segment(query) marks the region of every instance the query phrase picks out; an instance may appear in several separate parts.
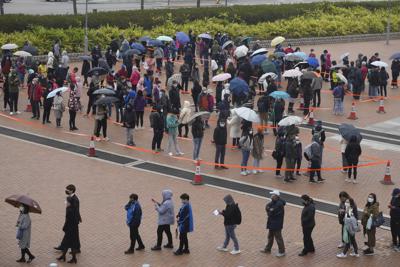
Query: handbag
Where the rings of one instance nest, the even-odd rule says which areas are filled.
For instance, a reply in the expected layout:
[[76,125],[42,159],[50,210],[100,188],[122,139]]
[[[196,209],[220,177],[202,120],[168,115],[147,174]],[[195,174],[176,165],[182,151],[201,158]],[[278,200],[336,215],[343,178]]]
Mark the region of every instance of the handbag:
[[379,227],[383,225],[385,222],[385,218],[384,220],[383,213],[381,212],[379,212],[378,216],[375,217],[372,221],[372,227]]

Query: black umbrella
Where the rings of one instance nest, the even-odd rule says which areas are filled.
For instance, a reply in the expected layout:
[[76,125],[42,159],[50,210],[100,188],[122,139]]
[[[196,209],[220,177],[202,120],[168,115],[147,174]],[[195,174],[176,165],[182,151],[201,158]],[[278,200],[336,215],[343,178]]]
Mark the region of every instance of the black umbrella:
[[29,53],[33,56],[39,55],[38,54],[38,49],[35,47],[31,45],[24,45],[21,50]]
[[101,97],[97,100],[95,101],[94,105],[110,104],[111,103],[118,102],[119,100],[118,98],[109,96],[104,96],[106,97]]
[[362,139],[362,136],[360,130],[356,128],[352,125],[350,124],[342,123],[339,127],[339,132],[346,141],[350,141],[353,136],[354,136],[357,138],[357,142],[360,143]]
[[85,55],[77,57],[82,60],[91,61],[92,61],[92,57],[88,55]]
[[104,88],[100,88],[102,89],[98,89],[93,92],[93,94],[98,95],[96,94],[102,95],[100,94],[109,95],[115,95],[115,91],[114,91],[110,89]]
[[93,69],[89,70],[88,75],[90,77],[93,75],[103,75],[108,73],[109,72],[105,69],[100,67],[94,67],[96,68],[91,68]]

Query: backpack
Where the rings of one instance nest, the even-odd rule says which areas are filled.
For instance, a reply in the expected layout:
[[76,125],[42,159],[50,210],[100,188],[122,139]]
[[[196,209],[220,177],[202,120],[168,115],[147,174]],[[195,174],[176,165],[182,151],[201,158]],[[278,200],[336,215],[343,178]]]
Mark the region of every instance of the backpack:
[[240,225],[242,221],[242,217],[240,209],[238,205],[239,204],[235,204],[235,211],[234,222],[236,225]]
[[202,93],[200,96],[199,103],[199,107],[205,110],[208,110],[208,98],[207,94]]

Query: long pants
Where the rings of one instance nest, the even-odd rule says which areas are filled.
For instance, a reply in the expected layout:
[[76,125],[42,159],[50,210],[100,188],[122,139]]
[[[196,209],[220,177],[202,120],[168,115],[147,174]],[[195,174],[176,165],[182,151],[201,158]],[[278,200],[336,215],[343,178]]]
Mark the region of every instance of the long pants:
[[296,172],[297,173],[299,173],[299,170],[301,166],[302,158],[298,158],[295,160]]
[[25,249],[21,249],[21,258],[24,258],[25,260],[25,254],[28,254],[29,258],[32,258],[33,256],[30,251],[29,248],[23,248]]
[[[250,155],[250,150],[241,149],[242,153],[242,159],[241,166],[243,167],[247,167],[248,162]],[[246,171],[248,169],[246,168],[241,168],[242,171]]]
[[358,254],[358,247],[355,237],[355,235],[350,235],[349,233],[348,238],[349,236],[349,242],[345,244],[344,251],[343,249],[343,254],[347,254],[347,253],[350,248],[350,246],[352,246],[354,250],[354,253]]
[[314,226],[312,227],[302,227],[303,233],[303,243],[304,245],[303,252],[307,253],[309,252],[313,252],[315,251],[314,242],[313,244],[312,234],[314,227]]
[[179,241],[180,239],[179,248],[178,250],[182,251],[185,250],[185,251],[189,250],[188,239],[187,234],[189,233],[185,232],[181,232],[179,235]]
[[69,112],[69,125],[70,129],[76,128],[75,122],[76,116],[76,111],[74,111],[70,109]]
[[285,253],[285,248],[281,230],[269,230],[268,235],[268,240],[267,244],[265,248],[266,251],[271,251],[273,244],[275,238],[277,243],[279,253]]
[[293,102],[289,102],[288,105],[288,113],[294,113],[294,112],[293,108],[295,103]]
[[176,132],[174,133],[169,133],[168,136],[168,147],[167,151],[170,152],[172,152],[172,147],[174,147],[176,155],[177,154],[181,153],[181,152],[178,145],[177,140],[177,134]]
[[99,137],[101,128],[102,130],[104,139],[105,138],[107,137],[107,119],[105,116],[104,118],[100,120],[96,120],[95,125],[95,136],[98,137]]
[[275,174],[278,175],[280,175],[280,171],[281,173],[280,168],[282,167],[283,159],[285,157],[279,156],[277,156],[275,160],[276,160],[277,163],[276,168]]
[[52,102],[47,102],[45,99],[44,104],[43,117],[42,119],[43,123],[47,122],[51,122],[50,121],[49,119],[51,110]]
[[313,93],[313,107],[320,107],[321,99],[321,89],[317,89],[319,90],[314,90]]
[[179,124],[178,128],[179,136],[182,136],[182,128],[185,127],[185,135],[183,136],[187,137],[188,136],[189,128],[188,124],[181,124],[183,123]]
[[182,77],[182,89],[183,87],[185,92],[189,91],[188,90],[189,82],[189,77]]
[[232,145],[234,146],[238,146],[239,148],[239,142],[240,138],[233,138],[232,141],[233,139]]
[[353,176],[355,181],[357,177],[357,168],[358,162],[349,162],[348,165],[349,166],[348,171],[348,177],[350,180],[352,173],[352,169],[353,171]]
[[193,160],[195,160],[199,159],[199,157],[202,141],[203,138],[193,138]]
[[136,115],[137,119],[136,122],[136,126],[139,127],[139,123],[142,128],[143,126],[143,121],[144,111],[136,111]]
[[215,163],[224,164],[225,153],[226,149],[226,145],[216,145],[215,162]]
[[141,237],[139,233],[139,226],[134,226],[132,223],[129,227],[130,231],[130,239],[131,243],[130,248],[132,251],[135,247],[136,241],[138,242],[138,246],[140,247],[144,247],[144,245],[142,241]]
[[262,160],[254,158],[253,163],[253,167],[255,167],[259,168],[260,166],[260,161]]
[[309,178],[311,182],[312,180],[313,182],[315,173],[317,173],[318,180],[319,179],[321,179],[321,170],[320,172],[321,165],[319,160],[311,160],[311,165],[310,176]]
[[161,144],[163,137],[164,130],[158,130],[153,128],[153,133],[152,146],[152,150],[159,149],[161,149]]
[[387,86],[386,84],[384,85],[380,85],[380,95],[383,96],[387,97]]
[[134,143],[133,140],[133,134],[134,128],[128,128],[127,126],[126,131],[126,140],[127,140],[126,142],[128,145],[132,145]]
[[93,98],[92,100],[92,97],[89,97],[87,108],[86,114],[88,115],[89,114],[91,109],[92,109],[92,114],[93,116],[96,112],[96,106],[92,104],[94,104]]
[[379,88],[379,86],[369,85],[369,87],[368,96],[371,97],[377,96]]
[[376,243],[376,227],[373,227],[369,230],[366,229],[367,238],[368,240],[367,239],[367,244],[370,249],[373,249],[375,247]]
[[229,244],[231,238],[234,244],[234,248],[235,250],[239,250],[239,245],[235,232],[236,225],[225,225],[225,240],[223,244],[223,247],[226,248]]
[[167,236],[168,241],[168,245],[173,245],[172,234],[171,235],[170,225],[159,225],[157,229],[157,245],[159,248],[162,244],[163,234],[164,231]]
[[[293,176],[293,175],[295,167],[296,160],[295,159],[286,157],[285,160],[286,163],[285,178],[287,180],[294,177]],[[289,169],[291,170],[288,170]]]
[[40,108],[39,101],[34,101],[36,100],[32,101],[32,110],[33,116],[34,118],[38,118],[39,120],[40,116]]
[[309,111],[309,110],[311,99],[307,97],[308,98],[304,98],[304,106],[303,115],[308,115]]
[[122,124],[123,120],[123,105],[119,103],[118,102],[115,106],[116,110],[116,122],[121,122]]
[[18,99],[19,93],[17,92],[11,92],[9,93],[10,99],[10,112],[17,112],[18,110]]
[[10,98],[8,90],[5,90],[3,89],[4,96],[3,94],[4,109],[8,108],[7,107],[7,103],[10,107]]
[[344,171],[348,171],[349,170],[344,168],[349,166],[349,165],[347,161],[347,159],[345,155],[345,153],[341,153],[342,155],[342,166]]
[[400,219],[396,218],[391,218],[390,221],[390,225],[392,237],[392,241],[393,245],[398,246],[400,246]]

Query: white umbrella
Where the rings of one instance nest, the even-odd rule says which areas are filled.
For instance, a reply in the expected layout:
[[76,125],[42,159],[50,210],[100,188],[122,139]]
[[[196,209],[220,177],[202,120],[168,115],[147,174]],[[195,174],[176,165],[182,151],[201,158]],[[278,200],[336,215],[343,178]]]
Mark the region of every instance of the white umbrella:
[[285,38],[281,36],[277,36],[279,37],[275,37],[271,42],[271,47],[275,47],[275,46],[284,42],[285,40]]
[[348,81],[345,76],[341,73],[338,73],[336,74],[339,79],[346,84],[348,83]]
[[18,45],[11,43],[9,43],[4,45],[0,48],[3,50],[12,50],[18,48]]
[[223,73],[219,74],[213,77],[212,80],[214,82],[218,82],[227,80],[231,78],[231,74],[229,73]]
[[24,51],[18,51],[16,52],[12,55],[23,57],[28,57],[32,56],[32,54],[28,52]]
[[262,84],[266,79],[269,75],[272,79],[276,80],[275,79],[278,77],[277,74],[270,72],[268,72],[264,74],[259,78],[258,83]]
[[226,41],[222,46],[222,49],[224,49],[228,46],[232,44],[233,46],[233,41],[229,40],[230,41]]
[[235,109],[236,114],[243,119],[253,122],[258,123],[260,122],[260,119],[257,113],[253,110],[249,108],[245,107],[241,107]]
[[348,52],[345,53],[340,56],[341,61],[342,60],[344,59],[344,58],[349,56],[351,54]]
[[199,38],[208,39],[210,40],[213,39],[210,34],[206,33],[203,33],[198,36]]
[[252,57],[256,55],[263,54],[269,53],[267,52],[269,51],[265,48],[261,48],[257,50],[252,53],[250,57]]
[[388,66],[388,64],[382,61],[375,61],[370,64],[377,67],[383,67],[387,68]]
[[234,55],[238,58],[240,58],[246,56],[249,49],[244,45],[237,47],[235,51],[234,50]]
[[58,92],[62,92],[61,93],[65,92],[70,88],[66,87],[62,87],[55,89],[48,94],[47,97],[48,98],[54,97]]
[[303,75],[303,73],[299,70],[296,68],[297,69],[292,69],[288,70],[283,73],[283,77],[299,77]]
[[168,91],[171,87],[173,82],[176,81],[177,83],[182,84],[182,77],[181,73],[175,73],[177,74],[173,74],[167,81],[167,85]]
[[279,121],[278,125],[281,126],[300,125],[303,121],[304,120],[300,117],[296,116],[289,116]]
[[160,36],[156,38],[158,39],[156,40],[168,42],[172,42],[173,40],[171,37],[167,36]]

